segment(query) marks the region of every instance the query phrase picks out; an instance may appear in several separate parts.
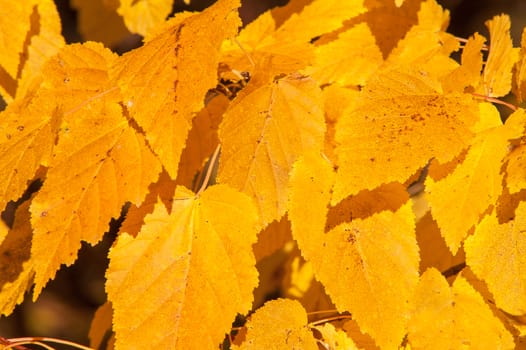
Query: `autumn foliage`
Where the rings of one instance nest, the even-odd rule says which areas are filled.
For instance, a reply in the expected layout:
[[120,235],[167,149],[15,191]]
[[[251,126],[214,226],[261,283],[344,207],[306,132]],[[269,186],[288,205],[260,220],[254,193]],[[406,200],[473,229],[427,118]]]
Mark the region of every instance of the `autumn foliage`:
[[[465,41],[446,32],[450,15],[433,0],[381,0],[375,1],[297,0],[263,14],[242,29],[238,14],[239,0],[220,0],[200,13],[179,13],[165,21],[172,1],[72,1],[79,11],[81,32],[97,41],[66,45],[53,1],[1,1],[0,36],[0,93],[8,105],[0,114],[0,209],[17,203],[14,222],[0,226],[0,312],[8,316],[30,290],[34,301],[63,264],[72,265],[83,242],[95,245],[108,230],[109,221],[125,215],[117,239],[110,250],[106,286],[108,301],[95,315],[90,334],[92,347],[97,348],[106,329],[114,332],[108,346],[117,349],[218,349],[220,345],[236,349],[514,349],[525,345],[526,328],[526,111],[518,106],[526,99],[526,33],[520,49],[512,46],[509,17],[501,14],[485,22],[489,33],[475,33]],[[126,30],[144,35],[143,45],[120,56],[106,48]],[[504,118],[496,107],[507,94],[516,99],[512,114]],[[103,23],[115,23],[104,35],[94,30]],[[280,290],[280,298],[267,300],[273,290]],[[26,191],[31,183],[41,184],[37,191]]]

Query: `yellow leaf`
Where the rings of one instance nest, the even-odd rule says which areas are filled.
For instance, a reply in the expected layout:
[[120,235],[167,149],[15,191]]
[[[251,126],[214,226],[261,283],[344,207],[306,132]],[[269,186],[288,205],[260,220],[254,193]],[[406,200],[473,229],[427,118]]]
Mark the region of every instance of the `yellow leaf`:
[[483,299],[462,276],[457,277],[451,289],[443,276],[436,269],[429,269],[422,276],[415,295],[415,305],[409,325],[408,339],[412,349],[424,349],[428,350],[437,349],[513,349],[514,345],[512,337],[497,318],[493,314]]
[[245,313],[250,309],[253,298],[252,293],[257,283],[257,272],[251,246],[256,240],[257,211],[248,197],[224,185],[208,187],[198,198],[189,190],[177,188],[171,213],[167,212],[163,204],[159,200],[152,214],[146,216],[144,225],[136,238],[123,233],[109,253],[110,262],[107,274],[106,290],[114,309],[113,328],[116,334],[116,349],[212,349],[217,347],[231,327],[237,313]]
[[476,33],[468,39],[462,51],[461,60],[461,65],[453,71],[443,80],[444,91],[454,91],[463,92],[466,87],[477,87],[480,81],[483,62],[482,52],[481,51],[485,42],[485,38]]
[[82,240],[93,244],[99,241],[106,229],[111,218],[119,215],[122,206],[128,201],[139,205],[146,195],[148,185],[156,180],[161,168],[159,163],[147,146],[142,136],[129,126],[122,112],[118,90],[112,86],[107,75],[107,69],[114,59],[113,54],[99,44],[87,43],[83,45],[66,46],[53,61],[48,62],[49,84],[61,98],[59,108],[62,115],[57,144],[54,148],[44,183],[31,205],[31,221],[34,231],[32,246],[32,258],[36,270],[34,296],[35,300],[44,285],[54,276],[60,265],[73,263]]
[[124,19],[116,12],[119,5],[119,0],[73,0],[70,5],[77,10],[78,29],[84,40],[89,40],[102,42],[106,47],[111,47],[122,41],[126,36],[130,34],[124,23]]
[[144,46],[125,54],[115,61],[110,74],[116,81],[122,92],[126,109],[144,131],[149,144],[158,156],[170,176],[176,179],[179,160],[184,146],[194,113],[201,110],[206,92],[217,85],[217,68],[219,57],[219,47],[224,38],[235,35],[240,21],[235,10],[239,4],[239,0],[222,0],[202,12],[191,16],[185,14],[174,18],[159,35],[149,39]]
[[[445,10],[434,0],[428,0],[421,3],[420,9],[417,15],[418,20],[417,24],[412,27],[402,40],[399,41],[397,45],[389,55],[387,62],[402,65],[417,64],[435,77],[442,75],[453,65],[454,61],[448,58],[451,52],[458,49],[458,40],[452,35],[445,32],[449,19],[449,11]],[[436,65],[436,59],[440,59],[444,63],[441,65]]]
[[330,0],[316,0],[305,6],[300,13],[294,13],[280,26],[276,32],[275,37],[277,41],[297,41],[308,42],[312,39],[324,34],[335,30],[342,26],[343,22],[357,16],[362,13],[366,12],[367,8],[363,5],[363,0],[348,1]]
[[326,0],[326,1],[317,0],[303,7],[299,13],[294,13],[282,24],[277,26],[271,11],[265,12],[241,31],[235,42],[225,42],[222,47],[223,56],[222,60],[232,69],[244,71],[252,71],[256,63],[265,59],[269,61],[266,71],[270,69],[277,74],[282,73],[291,73],[311,63],[314,58],[313,47],[309,41],[314,38],[339,28],[345,20],[356,16],[367,10],[363,5],[363,0],[351,1]]
[[0,23],[0,52],[3,52],[0,56],[0,65],[4,71],[3,74],[8,74],[12,79],[16,79],[19,68],[20,56],[24,50],[26,36],[30,30],[31,22],[31,15],[36,6],[36,1],[16,1],[2,0],[0,3],[0,11],[4,14]]
[[480,217],[490,205],[494,205],[502,190],[502,181],[503,175],[500,170],[503,158],[509,153],[509,140],[520,137],[523,132],[523,127],[512,124],[512,120],[518,118],[525,120],[526,114],[518,112],[510,118],[506,125],[498,127],[479,133],[470,148],[463,163],[458,166],[449,176],[437,182],[433,181],[429,176],[426,182],[426,197],[430,205],[433,217],[437,222],[443,236],[451,252],[455,254],[472,226],[478,223]]
[[336,126],[337,153],[339,166],[332,201],[332,206],[349,195],[354,194],[364,189],[372,189],[382,184],[394,181],[404,182],[432,158],[436,158],[441,163],[451,160],[467,147],[473,136],[470,128],[478,118],[478,107],[470,96],[455,94],[441,94],[438,82],[425,77],[422,72],[408,68],[399,67],[394,70],[383,71],[373,75],[354,108],[346,110]]
[[497,306],[510,314],[517,315],[526,314],[526,202],[521,202],[516,210],[514,220],[500,225],[495,214],[486,216],[476,228],[474,235],[467,238],[465,242],[466,262],[477,276],[486,282],[490,291],[493,295]]
[[313,350],[318,350],[316,340],[313,335],[307,324],[307,315],[304,309],[299,302],[288,299],[279,299],[267,302],[264,306],[258,309],[251,317],[247,323],[247,332],[245,340],[239,347],[233,345],[232,349],[247,350],[252,349],[257,350],[261,349],[284,350],[296,349]]
[[[335,82],[341,85],[356,85],[363,86],[368,78],[379,66],[383,61],[383,57],[367,24],[362,23],[340,34],[336,40],[327,44],[316,47],[315,51],[316,57],[314,66],[310,67],[306,69],[306,74],[310,75],[317,81],[319,85],[331,84]],[[336,52],[345,52],[345,55],[337,55]]]
[[144,36],[154,27],[162,23],[166,19],[172,8],[173,0],[120,0],[120,5],[116,11],[122,16],[127,27],[130,31]]
[[0,314],[6,316],[12,313],[16,305],[22,302],[25,294],[30,288],[34,278],[33,262],[30,258],[31,240],[32,233],[29,221],[29,201],[26,201],[17,208],[14,223],[7,236],[0,244]]
[[[59,118],[54,109],[54,104],[49,101],[50,95],[45,93],[36,97],[34,101],[26,100],[13,102],[0,115],[2,119],[0,126],[0,207],[4,209],[7,202],[18,199],[26,189],[28,180],[33,178],[41,164],[47,164],[51,157],[54,140],[58,125]],[[23,112],[24,117],[20,118]]]
[[512,86],[513,92],[517,98],[519,103],[523,102],[526,98],[526,28],[524,28],[522,33],[521,40],[521,46],[519,54],[519,58],[514,68],[513,75],[513,82]]
[[500,15],[485,23],[489,30],[490,34],[490,50],[483,74],[482,86],[478,90],[486,96],[495,97],[500,97],[505,95],[511,90],[512,69],[518,58],[518,49],[513,48],[512,40],[510,34],[510,20],[508,15]]
[[445,32],[449,19],[449,11],[445,10],[433,0],[428,0],[421,3],[420,9],[418,12],[418,23],[412,27],[402,40],[400,40],[396,47],[390,54],[386,63],[395,64],[399,64],[404,66],[415,65],[424,74],[434,79],[440,80],[451,73],[459,65],[456,61],[449,57],[452,52],[458,50],[459,46],[459,42],[457,38],[450,34]]
[[53,0],[45,0],[39,1],[29,0],[31,1],[16,2],[4,1],[0,2],[0,11],[5,14],[0,22],[0,62],[0,93],[6,102],[10,103],[16,97],[20,98],[27,94],[34,79],[38,75],[45,61],[56,53],[64,44],[64,40],[61,34],[61,28],[60,19]]
[[[276,79],[267,84],[267,79],[251,90],[249,86],[241,92],[225,113],[219,132],[222,147],[222,151],[217,181],[228,184],[253,197],[258,207],[263,226],[281,217],[285,212],[285,204],[287,196],[288,175],[294,161],[304,152],[322,150],[325,130],[321,91],[312,79],[295,74]],[[250,83],[255,83],[258,78],[256,75]]]
[[265,70],[271,70],[274,74],[290,73],[303,68],[314,60],[314,53],[312,45],[308,42],[284,40],[277,41],[274,36],[276,27],[275,22],[270,12],[267,11],[246,26],[234,40],[227,41],[223,42],[221,49],[222,54],[221,61],[231,69],[253,72],[256,65],[260,62],[264,62]]
[[42,68],[49,58],[53,56],[65,45],[65,41],[61,34],[62,29],[59,15],[53,0],[40,0],[36,9],[40,20],[37,27],[40,30],[31,37],[29,46],[27,48],[27,59],[23,67],[18,84],[16,95],[17,99],[26,95],[39,80],[43,76],[42,72]]
[[336,350],[358,350],[358,348],[351,338],[344,331],[337,329],[330,323],[323,324],[325,325],[315,327],[322,335],[323,346],[327,349]]
[[385,211],[370,216],[364,219],[355,219],[340,224],[328,232],[324,230],[331,185],[334,177],[331,166],[319,156],[308,155],[296,162],[291,175],[291,185],[289,199],[289,216],[292,226],[292,232],[305,259],[311,263],[316,277],[324,286],[339,311],[350,311],[362,330],[370,334],[381,348],[397,348],[405,334],[409,312],[409,301],[418,281],[418,248],[415,235],[414,215],[409,200],[395,212]]

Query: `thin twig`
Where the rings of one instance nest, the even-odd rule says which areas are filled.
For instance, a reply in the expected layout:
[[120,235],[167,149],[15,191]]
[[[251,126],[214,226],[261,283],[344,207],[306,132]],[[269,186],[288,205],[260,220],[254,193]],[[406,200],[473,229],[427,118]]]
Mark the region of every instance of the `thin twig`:
[[88,347],[69,341],[55,338],[43,337],[24,337],[22,338],[13,338],[7,339],[12,343],[4,347],[4,349],[9,349],[19,345],[27,344],[31,344],[38,345],[50,350],[53,350],[53,348],[41,342],[48,342],[66,345],[79,349],[84,350],[95,350],[92,348]]
[[352,315],[339,315],[337,316],[331,317],[316,321],[309,323],[310,326],[314,326],[325,323],[337,320],[346,319],[352,319]]
[[196,194],[196,197],[200,195],[206,188],[210,179],[212,173],[219,156],[221,146],[219,143],[210,159],[209,165],[206,172],[206,175],[201,186]]
[[498,104],[503,105],[509,108],[513,111],[515,112],[518,108],[518,107],[512,104],[493,97],[487,96],[481,94],[475,93],[471,93],[474,97],[478,98],[483,99],[486,101]]

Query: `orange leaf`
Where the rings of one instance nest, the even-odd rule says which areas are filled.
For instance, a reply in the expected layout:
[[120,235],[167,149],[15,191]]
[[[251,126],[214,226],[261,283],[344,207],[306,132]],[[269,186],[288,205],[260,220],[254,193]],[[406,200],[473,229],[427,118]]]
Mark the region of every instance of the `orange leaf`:
[[488,306],[474,288],[461,276],[457,277],[451,289],[443,276],[436,269],[428,269],[422,276],[416,292],[414,310],[410,321],[408,337],[411,349],[460,349],[464,348],[481,349],[513,349],[514,345],[512,337],[500,322],[492,313]]
[[106,290],[114,309],[114,327],[117,349],[209,349],[216,348],[230,328],[237,313],[245,313],[250,309],[253,298],[252,293],[257,284],[257,272],[251,246],[256,240],[257,211],[248,197],[224,185],[216,185],[207,189],[198,197],[184,188],[177,188],[171,214],[167,212],[163,204],[159,200],[152,214],[146,216],[144,225],[136,238],[123,233],[109,253],[110,262],[107,274]]
[[325,130],[321,91],[312,79],[295,74],[282,78],[276,78],[268,84],[265,80],[257,86],[257,75],[251,81],[256,87],[247,86],[230,106],[225,114],[218,134],[222,144],[222,151],[218,176],[218,180],[242,191],[253,197],[259,209],[263,226],[279,218],[285,213],[285,204],[287,196],[288,175],[294,161],[304,152],[322,150]]
[[239,0],[222,0],[200,13],[193,15],[184,14],[177,16],[166,24],[163,31],[148,40],[144,46],[125,54],[114,62],[110,75],[116,80],[124,97],[124,104],[128,112],[145,132],[148,142],[172,178],[176,178],[179,161],[194,114],[202,108],[205,95],[208,90],[216,86],[220,43],[227,37],[235,35],[240,22],[236,9],[239,5]]
[[476,275],[487,283],[489,290],[493,294],[497,306],[510,314],[519,315],[526,314],[526,202],[521,202],[515,212],[515,220],[500,225],[495,214],[486,216],[476,228],[473,236],[467,238],[465,242],[466,261]]
[[520,137],[523,132],[523,125],[521,121],[526,122],[526,114],[520,111],[511,116],[506,125],[494,128],[478,134],[470,148],[463,163],[456,168],[449,176],[435,183],[430,177],[426,181],[426,197],[429,203],[433,217],[437,222],[443,236],[451,252],[455,254],[471,227],[477,223],[484,212],[490,205],[494,205],[502,190],[502,181],[503,175],[500,170],[503,159],[509,152],[509,140]]
[[395,212],[385,211],[372,215],[364,219],[354,219],[340,224],[326,233],[324,229],[332,182],[334,177],[330,164],[318,156],[310,155],[297,161],[291,175],[291,186],[289,200],[289,216],[292,226],[292,232],[305,259],[311,263],[317,279],[322,283],[339,311],[350,311],[362,330],[370,334],[381,348],[394,348],[400,344],[406,331],[410,299],[418,281],[418,248],[415,235],[414,214],[413,216],[410,200]]
[[363,92],[361,99],[355,107],[346,111],[336,126],[336,141],[341,145],[336,149],[339,164],[332,202],[333,206],[347,196],[358,192],[363,189],[372,189],[382,184],[394,181],[404,182],[432,158],[436,158],[439,162],[446,162],[452,159],[467,147],[473,136],[470,128],[478,118],[478,108],[470,96],[455,94],[441,94],[438,82],[425,77],[425,73],[408,68],[399,67],[394,70],[385,70],[374,75]]
[[252,349],[256,350],[263,349],[283,350],[296,349],[315,350],[319,349],[315,339],[307,324],[307,315],[304,309],[299,302],[288,299],[276,299],[268,302],[254,313],[246,324],[247,332],[245,340],[240,346],[233,346],[232,349],[247,350]]
[[122,112],[118,90],[111,85],[107,75],[107,69],[114,59],[113,55],[99,44],[87,43],[83,45],[76,44],[63,48],[57,58],[49,62],[49,84],[55,87],[54,92],[61,95],[61,104],[57,107],[63,113],[58,138],[44,183],[31,205],[31,221],[34,231],[32,246],[32,258],[36,270],[34,299],[36,299],[42,288],[62,264],[70,264],[74,261],[82,240],[94,244],[102,237],[111,218],[119,215],[122,207],[127,200],[140,205],[146,194],[148,185],[156,179],[161,169],[160,165],[147,146],[142,136],[129,126]]

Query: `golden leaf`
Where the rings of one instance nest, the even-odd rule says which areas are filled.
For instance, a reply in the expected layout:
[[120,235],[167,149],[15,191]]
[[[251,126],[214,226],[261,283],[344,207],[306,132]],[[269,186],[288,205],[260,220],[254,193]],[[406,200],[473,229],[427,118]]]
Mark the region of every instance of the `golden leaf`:
[[474,88],[477,87],[481,79],[481,73],[483,62],[482,52],[481,51],[484,45],[485,38],[476,33],[468,39],[462,51],[461,60],[461,65],[451,72],[443,81],[444,90],[449,92],[454,91],[463,92],[466,87],[470,87]]
[[275,74],[283,73],[287,74],[303,68],[313,60],[313,49],[310,40],[339,28],[345,20],[356,16],[365,11],[362,0],[357,1],[317,0],[303,7],[299,13],[292,13],[285,22],[278,26],[270,11],[264,13],[242,30],[235,42],[227,42],[223,44],[222,51],[224,56],[222,60],[231,68],[243,71],[252,71],[255,63],[264,60],[268,60],[270,64],[265,69],[272,69]]
[[382,184],[394,181],[404,182],[432,158],[442,162],[450,161],[468,146],[473,136],[470,128],[478,118],[478,107],[469,96],[457,94],[441,94],[438,82],[425,77],[425,73],[412,69],[399,67],[395,70],[381,71],[373,76],[363,92],[360,100],[353,108],[347,109],[336,126],[336,140],[339,144],[336,150],[339,164],[332,202],[333,206],[348,195],[355,194],[363,189],[372,189]]
[[[325,126],[322,105],[322,96],[320,90],[312,79],[295,74],[282,78],[278,78],[269,83],[265,80],[253,89],[248,86],[240,94],[225,113],[219,132],[222,148],[218,178],[219,182],[226,183],[253,197],[258,207],[263,226],[281,217],[285,212],[289,172],[294,161],[304,152],[319,150],[323,148]],[[250,83],[254,83],[258,79],[256,75]]]
[[400,344],[405,333],[409,314],[409,301],[418,281],[418,248],[415,235],[415,225],[410,200],[395,212],[385,211],[364,218],[342,223],[327,232],[324,229],[330,195],[330,190],[334,177],[331,166],[319,156],[308,155],[296,162],[291,175],[291,186],[289,200],[289,216],[292,226],[292,232],[305,259],[311,263],[316,277],[324,286],[339,311],[350,311],[362,330],[370,334],[380,347],[394,348]]
[[486,282],[490,291],[493,295],[497,306],[510,314],[517,315],[526,314],[526,202],[521,202],[516,210],[514,220],[500,225],[495,214],[487,215],[475,229],[475,234],[467,238],[465,242],[466,262],[477,276]]
[[61,34],[61,28],[60,19],[53,0],[47,0],[37,1],[31,0],[21,2],[1,1],[0,6],[2,13],[6,14],[0,23],[0,53],[0,93],[6,102],[11,103],[15,97],[20,98],[26,95],[33,85],[38,85],[40,71],[46,60],[54,55],[64,44],[64,40]]
[[276,41],[298,41],[307,42],[321,35],[335,30],[341,27],[343,22],[357,16],[362,13],[366,12],[367,8],[363,5],[363,0],[351,1],[325,0],[325,1],[316,0],[302,8],[301,13],[293,13],[277,30],[275,36]]
[[[306,74],[310,75],[321,85],[336,83],[344,86],[349,85],[354,85],[363,86],[369,77],[379,66],[383,61],[383,57],[367,24],[362,23],[340,34],[338,39],[327,44],[316,47],[315,52],[316,56],[315,63],[312,67],[306,69]],[[335,55],[335,52],[346,52],[346,55]]]
[[108,79],[107,69],[114,59],[113,55],[99,44],[87,43],[83,45],[77,44],[64,48],[55,60],[49,62],[49,84],[55,87],[55,93],[61,94],[60,111],[62,118],[58,135],[58,142],[54,149],[44,184],[33,200],[31,206],[31,221],[34,231],[32,246],[32,259],[36,270],[34,299],[36,299],[42,288],[62,264],[73,264],[82,239],[92,244],[99,241],[106,229],[111,218],[119,215],[122,207],[127,200],[139,205],[146,195],[148,185],[156,180],[161,168],[159,163],[147,146],[142,136],[134,131],[123,116],[118,91]]
[[500,322],[492,313],[488,306],[474,288],[461,276],[457,277],[451,289],[443,276],[436,269],[428,269],[422,276],[416,292],[414,310],[409,325],[408,339],[412,349],[460,349],[464,348],[481,349],[513,349],[514,345],[512,337]]
[[209,349],[216,348],[230,328],[237,313],[245,313],[250,309],[253,298],[252,293],[257,283],[257,272],[254,267],[255,261],[251,248],[256,239],[257,212],[250,198],[224,185],[216,185],[207,189],[198,197],[185,188],[177,188],[171,213],[167,212],[163,204],[159,200],[152,214],[146,216],[145,223],[136,238],[123,233],[109,253],[110,262],[107,274],[106,290],[114,309],[114,330],[116,334],[116,349]]
[[484,70],[482,84],[478,90],[486,96],[495,97],[500,97],[506,95],[511,89],[512,69],[518,59],[518,49],[513,48],[512,40],[510,34],[510,21],[509,16],[505,15],[495,16],[492,20],[485,22],[490,32],[490,50]]
[[125,24],[130,31],[145,36],[153,27],[162,24],[172,9],[173,0],[120,0],[120,4],[117,11],[124,19]]
[[523,132],[523,127],[520,122],[514,123],[514,119],[525,120],[526,115],[522,112],[516,112],[505,125],[479,133],[474,140],[463,162],[448,177],[435,183],[430,177],[426,181],[426,197],[429,203],[433,217],[437,222],[443,236],[451,252],[455,254],[463,240],[472,226],[478,223],[480,217],[490,205],[494,205],[502,190],[501,186],[503,175],[500,170],[503,158],[509,153],[509,140],[520,137]]
[[330,323],[327,323],[320,326],[316,326],[315,329],[321,333],[323,341],[325,348],[333,350],[358,350],[358,348],[351,338],[344,331],[337,329]]
[[115,61],[110,74],[122,91],[125,106],[129,114],[144,131],[149,144],[158,156],[170,176],[176,178],[179,161],[194,114],[202,108],[206,92],[217,84],[216,74],[219,57],[219,46],[225,37],[234,36],[240,23],[236,10],[240,0],[222,0],[200,13],[193,15],[183,14],[172,19],[161,33],[151,38],[141,47],[125,54]]
[[245,340],[240,346],[233,346],[232,349],[247,350],[252,349],[256,350],[261,349],[284,350],[294,349],[315,350],[319,349],[315,339],[307,324],[307,315],[304,309],[299,302],[288,299],[279,299],[270,301],[256,311],[251,317],[247,323],[247,332]]
[[29,210],[30,201],[26,201],[17,208],[14,223],[7,236],[0,244],[0,315],[10,315],[17,304],[19,304],[23,301],[25,293],[29,290],[33,281],[34,273],[33,267],[34,263],[30,258],[31,240],[32,233],[29,219],[30,215]]
[[433,77],[438,77],[445,74],[457,64],[449,57],[451,52],[457,50],[459,45],[457,39],[452,35],[445,32],[449,19],[449,11],[445,10],[434,0],[428,0],[422,2],[417,15],[418,22],[407,32],[405,36],[390,53],[387,59],[387,63],[405,65],[416,64]]

